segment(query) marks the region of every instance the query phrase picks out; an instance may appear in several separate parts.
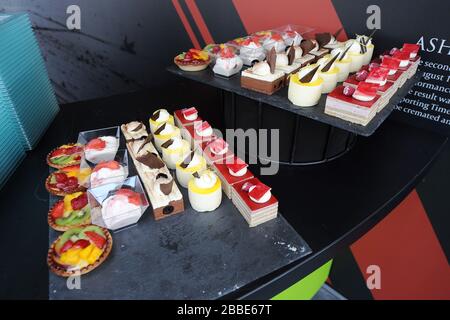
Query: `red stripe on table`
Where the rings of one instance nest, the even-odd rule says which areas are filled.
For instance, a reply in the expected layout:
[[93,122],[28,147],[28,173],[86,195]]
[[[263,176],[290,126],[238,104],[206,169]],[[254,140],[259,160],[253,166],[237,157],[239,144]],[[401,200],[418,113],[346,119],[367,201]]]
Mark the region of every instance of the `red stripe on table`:
[[214,43],[213,37],[212,37],[204,20],[194,0],[186,0],[185,2],[200,32],[205,43],[208,44]]
[[371,289],[374,299],[450,299],[450,269],[446,258],[419,197],[415,189],[407,198],[384,219],[351,247],[352,251],[365,279],[369,276],[366,272],[368,266],[373,265],[379,266],[381,270],[381,289]]
[[194,47],[198,49],[201,49],[201,47],[188,21],[188,20],[181,7],[178,0],[172,0],[173,5],[185,29]]
[[[276,1],[268,0],[249,1],[247,0],[233,0],[233,3],[248,34],[258,31],[270,29],[288,24],[300,25],[308,27],[314,27],[316,32],[328,32],[333,33],[342,28],[342,24],[333,5],[331,0],[315,0],[303,1],[281,0]],[[341,41],[347,39],[345,31],[342,31],[338,38]]]

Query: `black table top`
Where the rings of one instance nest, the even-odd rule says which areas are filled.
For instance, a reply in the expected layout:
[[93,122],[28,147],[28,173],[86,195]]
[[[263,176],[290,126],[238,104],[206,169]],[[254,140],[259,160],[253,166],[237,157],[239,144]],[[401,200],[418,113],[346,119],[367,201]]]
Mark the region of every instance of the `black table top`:
[[410,79],[400,88],[397,91],[383,110],[376,115],[366,126],[359,125],[324,113],[327,94],[323,94],[317,105],[313,107],[297,107],[288,100],[288,88],[285,87],[271,95],[263,94],[241,87],[240,82],[240,72],[228,78],[217,76],[212,72],[211,67],[202,71],[194,72],[183,71],[175,65],[167,67],[168,71],[178,76],[205,84],[249,98],[317,121],[325,123],[362,136],[371,136],[392,112],[395,106],[407,93],[410,89],[421,77],[422,72],[417,72],[415,76]]
[[[224,298],[269,298],[299,280],[336,255],[339,250],[349,245],[360,237],[392,210],[410,191],[424,174],[447,141],[446,137],[403,124],[388,120],[369,138],[359,138],[353,150],[341,158],[326,164],[303,167],[281,166],[277,176],[264,176],[264,181],[272,187],[280,202],[280,210],[291,225],[306,241],[312,249],[313,253],[235,290],[230,291]],[[6,262],[0,265],[1,297],[28,298],[48,298],[48,272],[45,260],[49,242],[47,221],[48,197],[43,182],[48,173],[48,168],[44,160],[47,152],[56,146],[74,139],[79,131],[110,126],[136,119],[146,119],[153,110],[163,106],[171,111],[188,105],[196,105],[201,115],[216,127],[221,120],[217,91],[206,86],[184,81],[174,82],[170,88],[162,88],[63,106],[62,110],[35,150],[30,153],[0,193],[0,239]]]

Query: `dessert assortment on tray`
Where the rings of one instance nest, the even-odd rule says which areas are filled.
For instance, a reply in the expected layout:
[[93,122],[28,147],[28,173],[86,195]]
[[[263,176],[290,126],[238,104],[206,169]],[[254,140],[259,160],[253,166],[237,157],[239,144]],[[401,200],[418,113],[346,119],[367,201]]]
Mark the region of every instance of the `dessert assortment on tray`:
[[[405,82],[414,75],[420,62],[419,45],[406,43],[400,49],[394,48],[383,53],[372,61],[375,46],[372,41],[374,32],[368,36],[359,34],[353,39],[342,41],[336,40],[342,29],[333,33],[326,32],[313,34],[311,29],[293,25],[289,25],[272,30],[260,31],[250,35],[234,39],[223,44],[209,44],[202,50],[210,57],[208,60],[215,75],[226,77],[230,77],[240,72],[241,87],[261,93],[271,95],[284,87],[288,86],[288,99],[296,107],[312,107],[318,104],[322,94],[327,94],[325,113],[351,122],[365,126],[389,103],[390,99]],[[246,67],[240,71],[244,64]]]
[[[148,128],[143,122],[133,121],[114,127],[80,132],[77,143],[62,145],[48,154],[47,163],[54,169],[45,181],[46,188],[51,194],[60,198],[54,202],[48,213],[48,224],[54,230],[64,232],[50,247],[47,260],[50,270],[56,274],[65,277],[84,274],[99,266],[108,256],[112,247],[112,237],[108,230],[120,230],[137,223],[150,205],[155,221],[184,212],[187,202],[196,212],[211,212],[220,207],[222,201],[231,201],[251,228],[277,217],[278,202],[271,192],[271,188],[256,178],[248,169],[248,164],[235,155],[225,140],[215,134],[210,124],[199,117],[197,109],[192,107],[176,110],[172,116],[166,109],[158,109],[149,116]],[[129,177],[131,160],[138,175]],[[221,47],[216,58],[220,59]],[[182,188],[187,188],[186,192],[181,192]]]

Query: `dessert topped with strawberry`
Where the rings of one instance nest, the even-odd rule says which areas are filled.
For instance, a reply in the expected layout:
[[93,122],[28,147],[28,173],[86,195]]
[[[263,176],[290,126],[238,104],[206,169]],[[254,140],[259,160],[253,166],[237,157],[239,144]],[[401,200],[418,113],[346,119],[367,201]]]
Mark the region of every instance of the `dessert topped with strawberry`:
[[195,134],[200,137],[211,137],[213,134],[213,130],[210,124],[206,121],[199,121],[194,123]]
[[198,112],[196,108],[194,107],[189,107],[191,108],[186,108],[182,109],[181,113],[182,113],[184,119],[188,121],[192,121],[197,120],[198,116]]
[[264,60],[265,56],[264,49],[260,43],[257,37],[251,36],[241,41],[239,45],[239,55],[245,65],[251,65],[257,62]]
[[251,200],[257,203],[264,203],[268,202],[271,198],[272,196],[271,192],[271,188],[259,181],[256,183],[252,182],[247,182],[243,184],[242,189],[243,191],[248,192],[248,195]]
[[83,170],[81,171],[79,166],[72,166],[70,167],[66,167],[58,171],[51,173],[46,180],[46,189],[51,193],[55,195],[62,196],[76,192],[86,189],[81,185],[80,181],[84,181],[90,174],[90,170]]
[[178,55],[174,59],[174,63],[181,69],[185,71],[198,71],[206,69],[211,60],[208,52],[202,50],[194,49],[189,49],[189,50]]
[[284,41],[287,46],[299,46],[303,38],[297,31],[293,30],[287,30],[283,32],[282,33],[282,37]]
[[241,177],[247,174],[248,169],[248,164],[244,162],[244,161],[237,157],[234,157],[233,161],[228,161],[226,164],[229,174],[235,177]]
[[194,107],[188,107],[174,111],[174,117],[175,123],[178,127],[182,128],[186,126],[190,126],[194,124],[195,121],[199,121],[203,120],[199,117],[198,112],[198,110]]
[[370,101],[374,100],[377,96],[377,90],[379,86],[376,84],[369,83],[365,82],[360,82],[357,87],[355,91],[352,95],[352,97],[358,100],[363,101]]
[[241,58],[235,54],[234,50],[230,47],[223,47],[220,51],[215,64],[213,68],[213,73],[228,77],[237,73],[242,69],[243,63]]
[[65,144],[55,149],[47,155],[47,161],[48,165],[54,168],[59,169],[69,166],[76,165],[80,163],[83,150],[83,145],[79,144]]
[[110,161],[101,162],[94,167],[90,176],[90,187],[93,188],[100,186],[107,183],[119,183],[126,179],[127,171],[118,161],[112,160]]
[[270,51],[273,47],[275,49],[276,53],[279,53],[284,51],[286,47],[286,46],[285,42],[283,38],[279,33],[273,32],[271,36],[267,38],[263,41],[263,46],[266,51]]
[[106,229],[92,225],[84,227],[78,227],[70,229],[63,233],[52,245],[49,251],[47,261],[51,270],[58,275],[66,277],[77,274],[82,275],[92,270],[102,263],[110,253],[112,246],[112,237]]
[[54,229],[60,231],[65,231],[71,228],[91,224],[90,208],[86,192],[77,192],[65,196],[63,200],[58,200],[49,212],[48,221],[50,226]]
[[400,62],[399,60],[389,56],[383,56],[381,65],[380,66],[389,70],[388,73],[388,75],[393,75],[396,73],[400,66]]
[[418,55],[419,49],[420,51],[420,46],[417,44],[404,43],[401,49],[402,52],[406,52],[409,53],[409,59],[415,59]]
[[101,136],[96,138],[92,139],[85,145],[84,152],[85,158],[86,160],[95,164],[105,161],[109,161],[114,159],[119,147],[119,139],[114,136]]
[[399,66],[401,68],[407,68],[410,63],[409,58],[410,60],[410,53],[408,52],[397,50],[392,56],[394,59],[398,59],[400,61]]

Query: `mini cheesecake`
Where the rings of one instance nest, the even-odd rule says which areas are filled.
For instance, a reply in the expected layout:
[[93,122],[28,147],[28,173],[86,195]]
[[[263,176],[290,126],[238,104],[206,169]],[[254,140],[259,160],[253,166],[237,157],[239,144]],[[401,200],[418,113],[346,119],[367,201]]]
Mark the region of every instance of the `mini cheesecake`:
[[374,68],[369,72],[366,70],[361,70],[354,75],[350,76],[344,83],[345,86],[350,86],[356,89],[359,83],[363,81],[370,83],[377,84],[377,94],[381,95],[381,99],[380,106],[378,112],[382,110],[386,106],[390,99],[396,92],[396,87],[393,82],[387,81],[388,75],[388,70],[380,67],[376,67],[378,68]]
[[182,161],[176,164],[176,176],[179,184],[187,189],[189,181],[193,178],[193,173],[198,172],[205,170],[207,166],[206,161],[203,156],[199,154],[194,150]]
[[172,115],[170,115],[166,109],[160,109],[155,111],[152,115],[149,120],[150,128],[151,133],[154,134],[154,133],[159,126],[161,126],[161,124],[166,123],[166,122],[171,124],[174,125],[174,119]]
[[180,129],[177,127],[169,123],[164,123],[161,125],[155,130],[154,135],[154,143],[157,150],[161,152],[162,151],[161,146],[163,143],[170,139],[177,138],[181,138]]
[[377,113],[381,102],[380,97],[377,93],[377,85],[364,82],[360,82],[356,89],[348,86],[339,86],[328,95],[326,100],[325,113],[329,115],[337,117],[353,123],[359,124],[365,126],[370,122]]
[[356,72],[361,69],[361,68],[364,64],[364,56],[365,50],[362,44],[356,40],[355,39],[351,39],[346,42],[346,48],[349,47],[348,54],[348,55],[351,60],[350,69],[350,73],[352,73]]
[[128,174],[128,170],[118,162],[114,160],[110,161],[102,162],[95,166],[91,173],[90,178],[90,188],[94,188],[105,184],[112,183],[119,183],[123,182],[126,178]]
[[176,164],[179,163],[186,158],[186,157],[190,152],[190,143],[182,138],[177,137],[170,139],[165,142],[161,145],[162,151],[162,158],[168,168],[172,169],[176,169]]
[[227,197],[231,199],[232,193],[232,186],[237,183],[253,178],[253,174],[248,170],[248,165],[242,160],[235,156],[228,159],[223,163],[214,163],[213,168],[216,173],[220,179],[222,183],[222,188],[225,193]]
[[349,51],[350,47],[345,48],[345,47],[335,49],[331,51],[330,57],[337,55],[335,54],[340,54],[335,62],[335,66],[339,69],[339,72],[337,76],[337,82],[341,82],[345,81],[348,77],[350,72],[351,60],[351,59],[348,54],[348,49]]
[[253,178],[248,180],[242,181],[237,183],[232,186],[232,194],[231,198],[233,203],[247,222],[251,228],[277,217],[278,209],[278,200],[271,194],[271,188],[264,184],[258,178]]
[[114,136],[102,136],[90,140],[84,147],[84,158],[88,161],[95,164],[106,161],[110,161],[114,159],[119,147],[119,139]]
[[337,78],[339,73],[339,69],[335,66],[335,62],[339,56],[339,53],[336,53],[332,58],[331,56],[322,58],[316,63],[320,66],[318,72],[319,77],[323,79],[323,83],[321,93],[328,93],[332,91],[336,87],[337,83]]
[[222,199],[222,195],[221,182],[215,173],[209,170],[205,170],[199,173],[197,172],[193,173],[193,178],[189,181],[188,186],[188,194],[190,203],[193,209],[199,212],[207,212],[215,210],[220,206]]
[[202,143],[210,141],[216,138],[213,132],[211,125],[206,121],[196,121],[193,126],[188,126],[183,129],[182,134],[183,138],[189,142],[192,148],[199,148]]
[[266,94],[270,95],[279,90],[283,85],[285,77],[284,71],[276,70],[276,61],[277,57],[274,47],[267,55],[266,61],[258,62],[254,66],[241,72],[241,86],[244,88]]
[[223,163],[235,155],[229,150],[229,146],[227,142],[221,138],[216,138],[212,140],[202,143],[200,148],[197,148],[198,151],[201,152],[206,161],[209,166],[216,162]]
[[175,110],[174,115],[175,124],[181,129],[187,126],[191,126],[193,125],[195,121],[202,121],[202,119],[198,116],[198,112],[196,108],[195,107],[192,107],[188,108],[184,108],[180,110]]
[[295,105],[301,107],[309,107],[317,105],[321,96],[322,89],[324,80],[317,74],[317,72],[320,66],[313,64],[315,65],[310,65],[303,68],[297,73],[290,77],[288,92],[288,99]]

